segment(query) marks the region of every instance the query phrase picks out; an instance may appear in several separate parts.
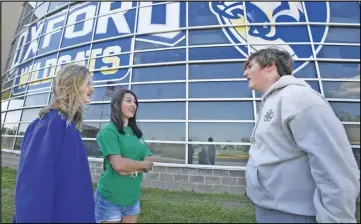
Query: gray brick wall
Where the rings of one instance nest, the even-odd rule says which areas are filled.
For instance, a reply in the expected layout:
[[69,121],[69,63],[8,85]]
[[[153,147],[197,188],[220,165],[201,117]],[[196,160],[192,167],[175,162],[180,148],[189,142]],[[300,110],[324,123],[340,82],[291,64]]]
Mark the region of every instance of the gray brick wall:
[[[245,182],[244,171],[238,170],[214,169],[175,167],[169,167],[161,166],[156,163],[151,172],[144,174],[143,178],[142,187],[151,188],[166,189],[174,191],[189,191],[209,193],[226,193],[242,195],[245,195]],[[19,156],[16,152],[2,151],[1,153],[2,161],[2,166],[17,169]],[[94,182],[98,181],[103,169],[103,164],[101,160],[89,158],[89,164],[91,171],[92,179]]]

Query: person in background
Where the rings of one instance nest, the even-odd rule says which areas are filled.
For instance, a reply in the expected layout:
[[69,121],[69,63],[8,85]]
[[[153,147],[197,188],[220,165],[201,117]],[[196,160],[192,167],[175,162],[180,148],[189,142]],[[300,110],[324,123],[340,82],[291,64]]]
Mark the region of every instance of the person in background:
[[[215,160],[216,152],[215,146],[213,143],[212,145],[208,145],[207,156],[208,154],[208,160],[210,165],[214,165],[215,164]],[[213,138],[211,137],[209,137],[208,140],[208,142],[213,142]]]
[[343,126],[324,97],[312,89],[305,81],[292,77],[293,67],[293,62],[288,52],[274,48],[266,48],[253,53],[246,61],[244,75],[248,80],[250,88],[263,94],[258,116],[251,138],[250,156],[246,169],[247,196],[256,204],[256,222],[270,222],[274,223],[287,222],[303,222],[355,223],[356,199],[360,191],[360,174],[345,131]]
[[136,121],[136,114],[138,107],[138,102],[134,93],[125,89],[120,89],[114,93],[111,102],[111,108],[110,123],[103,127],[97,135],[97,142],[99,146],[99,150],[104,158],[104,171],[98,182],[94,199],[95,201],[95,214],[97,223],[106,222],[111,222],[136,223],[140,210],[140,199],[141,193],[142,173],[152,170],[153,162],[151,156],[152,154],[144,140],[142,132],[138,127]]
[[74,64],[63,66],[56,76],[53,87],[54,101],[40,111],[39,116],[28,127],[22,140],[20,160],[17,175],[14,201],[15,205],[14,223],[88,223],[95,222],[92,182],[87,155],[79,131],[82,125],[84,105],[90,102],[93,91],[92,82],[92,77],[86,67]]
[[[194,152],[195,152],[191,143],[190,145],[189,143],[188,147],[188,164],[193,164],[193,160]],[[189,139],[189,142],[193,141],[190,139]]]

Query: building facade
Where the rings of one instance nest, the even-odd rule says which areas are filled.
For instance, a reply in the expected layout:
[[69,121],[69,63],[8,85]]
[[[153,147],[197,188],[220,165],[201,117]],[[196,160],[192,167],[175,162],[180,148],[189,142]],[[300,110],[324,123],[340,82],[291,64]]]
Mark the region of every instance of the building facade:
[[[325,2],[110,2],[49,2],[27,3],[20,18],[3,77],[1,109],[2,129],[2,150],[19,150],[24,131],[42,107],[52,101],[51,86],[54,75],[66,63],[77,63],[85,65],[92,71],[95,90],[92,101],[87,108],[82,136],[90,158],[100,158],[95,138],[98,131],[109,120],[111,95],[118,88],[129,88],[136,94],[140,103],[137,115],[138,123],[159,166],[207,169],[213,170],[211,176],[218,170],[226,170],[229,177],[231,170],[242,170],[247,162],[251,133],[254,125],[261,94],[249,89],[247,80],[243,76],[243,64],[250,53],[266,47],[274,46],[288,50],[292,54],[295,64],[294,76],[304,79],[317,91],[326,97],[344,126],[355,154],[359,161],[360,145],[360,2],[334,2]],[[214,159],[207,157],[207,151],[213,149],[217,152]],[[207,184],[204,178],[202,184]]]

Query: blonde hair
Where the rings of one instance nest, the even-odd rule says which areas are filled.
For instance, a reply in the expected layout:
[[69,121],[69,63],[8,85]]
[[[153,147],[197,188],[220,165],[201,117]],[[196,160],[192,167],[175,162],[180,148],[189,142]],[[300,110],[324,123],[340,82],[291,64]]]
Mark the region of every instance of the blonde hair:
[[52,109],[58,110],[60,114],[66,120],[67,126],[73,121],[77,129],[81,132],[81,128],[83,121],[83,112],[85,103],[83,101],[78,91],[80,87],[84,85],[88,80],[90,73],[88,69],[84,66],[76,64],[68,64],[61,69],[57,74],[53,82],[53,86],[54,102],[43,108],[39,113],[39,117],[42,118],[46,114]]

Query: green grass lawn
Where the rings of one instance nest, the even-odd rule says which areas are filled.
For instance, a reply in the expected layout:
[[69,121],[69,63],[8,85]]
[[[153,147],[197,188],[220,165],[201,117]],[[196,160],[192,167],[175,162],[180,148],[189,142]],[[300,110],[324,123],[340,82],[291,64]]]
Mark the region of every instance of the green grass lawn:
[[[144,223],[153,223],[157,222],[170,223],[220,222],[235,223],[255,223],[255,217],[254,208],[250,201],[244,196],[240,196],[225,194],[206,194],[187,192],[173,192],[164,190],[152,189],[143,189],[141,201],[141,206],[142,212],[139,218],[139,222]],[[14,210],[13,200],[16,172],[10,169],[2,167],[2,193],[1,197],[2,207],[2,223],[11,223]],[[358,203],[358,211],[360,204]]]

